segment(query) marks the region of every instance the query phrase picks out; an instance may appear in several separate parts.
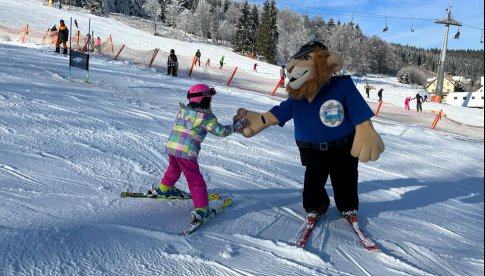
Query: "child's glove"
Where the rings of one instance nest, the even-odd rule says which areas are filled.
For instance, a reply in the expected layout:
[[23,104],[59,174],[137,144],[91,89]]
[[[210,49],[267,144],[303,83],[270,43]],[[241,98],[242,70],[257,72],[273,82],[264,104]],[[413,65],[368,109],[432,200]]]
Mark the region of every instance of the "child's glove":
[[248,123],[248,122],[245,118],[241,117],[242,118],[235,119],[233,125],[234,132],[240,132]]

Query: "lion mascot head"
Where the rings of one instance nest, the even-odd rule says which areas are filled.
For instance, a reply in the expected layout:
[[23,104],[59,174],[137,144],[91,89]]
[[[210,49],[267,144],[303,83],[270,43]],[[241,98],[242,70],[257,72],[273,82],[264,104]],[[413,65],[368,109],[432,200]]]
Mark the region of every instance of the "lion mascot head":
[[299,100],[306,98],[311,101],[319,91],[321,87],[328,83],[334,72],[341,70],[343,61],[340,57],[330,54],[330,53],[325,45],[315,40],[304,45],[290,58],[290,62],[287,67],[289,83],[288,82],[287,91],[289,97]]

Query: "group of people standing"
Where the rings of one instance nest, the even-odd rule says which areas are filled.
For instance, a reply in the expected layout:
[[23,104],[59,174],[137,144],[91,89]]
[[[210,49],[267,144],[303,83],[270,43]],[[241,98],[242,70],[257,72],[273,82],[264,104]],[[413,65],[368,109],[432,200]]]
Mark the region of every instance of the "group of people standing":
[[[404,106],[406,110],[410,110],[410,103],[412,100],[416,100],[416,108],[417,112],[422,112],[422,103],[427,101],[427,95],[422,96],[419,92],[413,97],[409,96],[405,98],[404,102]],[[368,99],[370,96],[370,90],[375,89],[375,87],[368,84],[368,83],[364,83],[364,88]],[[380,88],[377,93],[378,99],[379,97],[379,102],[382,102],[384,88]]]
[[410,110],[410,101],[416,99],[416,111],[418,112],[422,112],[422,103],[426,101],[427,100],[427,96],[426,94],[423,98],[420,93],[417,93],[415,97],[411,98],[411,96],[406,97],[405,100],[405,108],[406,110]]
[[[178,68],[179,67],[178,60],[177,56],[175,54],[175,50],[171,48],[167,61],[167,75],[176,76],[177,76]],[[194,56],[194,65],[198,65],[200,68],[201,64],[201,59],[202,55],[200,49],[197,49],[197,50]],[[222,69],[225,63],[224,62],[225,56],[223,55],[219,61],[220,67],[218,68]],[[210,58],[207,58],[205,65],[205,67],[211,67],[211,62]]]
[[[370,99],[370,90],[375,89],[375,87],[370,85],[367,83],[365,83],[364,86],[365,91],[368,99],[369,97]],[[382,102],[384,88],[380,88],[377,93],[378,99],[379,97],[379,102]]]

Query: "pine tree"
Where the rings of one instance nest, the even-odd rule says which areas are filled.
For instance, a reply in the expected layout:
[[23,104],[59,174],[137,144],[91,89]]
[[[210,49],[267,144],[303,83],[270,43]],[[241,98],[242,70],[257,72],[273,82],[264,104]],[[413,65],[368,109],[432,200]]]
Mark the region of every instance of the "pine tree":
[[162,22],[166,22],[166,19],[167,7],[169,0],[159,0],[160,7],[161,11],[159,18]]
[[144,13],[143,8],[142,9],[144,2],[145,4],[145,0],[130,0],[130,2],[129,15],[134,16],[142,17]]
[[82,0],[82,6],[88,9],[92,14],[99,15],[103,15],[103,7],[102,0]]
[[235,52],[243,53],[243,54],[251,51],[252,45],[250,37],[251,28],[250,13],[248,1],[246,0],[243,4],[241,8],[241,15],[238,20],[236,28],[236,33],[233,42],[233,48]]
[[330,30],[335,27],[335,23],[333,19],[334,18],[330,18],[328,22],[327,23],[327,29]]
[[231,5],[231,1],[229,0],[224,0],[223,7],[223,11],[224,13],[228,10]]
[[251,23],[249,36],[251,48],[251,52],[254,53],[255,49],[256,40],[257,36],[256,37],[257,33],[260,23],[259,16],[259,10],[257,5],[253,5],[253,7],[251,11],[250,18]]
[[276,63],[276,56],[278,39],[277,20],[277,16],[278,12],[276,6],[275,0],[265,0],[263,7],[263,11],[261,17],[261,21],[260,26],[258,32],[256,45],[257,53],[264,56],[269,63]]

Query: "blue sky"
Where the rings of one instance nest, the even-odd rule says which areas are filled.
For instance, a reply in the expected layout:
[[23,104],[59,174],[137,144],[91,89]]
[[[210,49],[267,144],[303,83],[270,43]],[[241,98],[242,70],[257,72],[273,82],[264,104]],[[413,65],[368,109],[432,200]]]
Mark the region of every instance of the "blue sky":
[[[483,0],[412,0],[408,1],[400,0],[375,1],[361,0],[340,0],[316,1],[275,0],[279,9],[288,9],[307,14],[311,16],[320,15],[326,21],[331,18],[345,22],[353,21],[359,25],[366,36],[377,35],[386,41],[424,48],[441,48],[445,29],[444,25],[434,23],[435,19],[445,18],[448,6],[452,6],[452,14],[454,19],[464,24],[460,29],[460,39],[453,39],[458,30],[458,26],[450,26],[448,45],[448,49],[483,49],[484,44],[480,43],[484,21],[484,7]],[[265,0],[249,0],[250,3],[262,4]],[[385,32],[381,32],[386,24],[389,30]],[[415,31],[411,32],[412,24]]]

